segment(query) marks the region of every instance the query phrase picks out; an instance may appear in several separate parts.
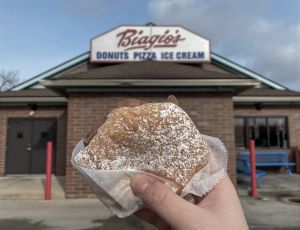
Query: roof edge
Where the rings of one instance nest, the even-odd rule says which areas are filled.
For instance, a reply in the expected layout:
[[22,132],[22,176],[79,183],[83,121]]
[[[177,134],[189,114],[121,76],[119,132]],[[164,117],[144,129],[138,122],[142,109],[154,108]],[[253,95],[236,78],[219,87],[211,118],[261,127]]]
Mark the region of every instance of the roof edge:
[[284,90],[288,89],[288,88],[282,85],[267,78],[266,77],[254,72],[251,70],[232,61],[218,54],[211,52],[211,58],[225,65],[226,66],[230,67],[245,75],[258,80],[275,89]]
[[89,59],[89,52],[86,52],[66,61],[54,67],[23,82],[9,89],[10,90],[12,91],[24,89],[39,82],[39,80],[45,79],[46,78],[52,75],[56,74],[65,70],[79,63]]
[[[85,61],[89,60],[90,52],[88,51],[59,65],[56,66],[40,74],[21,83],[15,86],[8,90],[19,90],[24,89],[32,85],[37,84],[38,84],[40,80],[46,79],[52,75],[53,75],[66,70],[66,69],[71,67],[84,61]],[[253,79],[255,79],[259,81],[264,83],[274,89],[283,90],[289,89],[288,88],[273,81],[246,68],[219,55],[215,53],[211,52],[211,56],[212,60],[214,60],[239,72]]]

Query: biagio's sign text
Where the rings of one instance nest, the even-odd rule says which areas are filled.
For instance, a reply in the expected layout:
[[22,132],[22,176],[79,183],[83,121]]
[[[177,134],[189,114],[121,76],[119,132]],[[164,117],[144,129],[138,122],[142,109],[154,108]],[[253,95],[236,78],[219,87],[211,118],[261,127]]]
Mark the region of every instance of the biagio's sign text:
[[122,62],[133,61],[152,60],[165,61],[188,62],[201,62],[210,61],[210,46],[209,41],[181,27],[169,26],[121,26],[107,33],[92,39],[91,44],[91,62]]

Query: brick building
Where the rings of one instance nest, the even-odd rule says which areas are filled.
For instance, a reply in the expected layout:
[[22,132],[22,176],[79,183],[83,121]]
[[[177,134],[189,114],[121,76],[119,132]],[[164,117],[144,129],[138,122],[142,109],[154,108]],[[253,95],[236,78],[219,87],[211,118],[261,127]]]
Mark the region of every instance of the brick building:
[[[70,160],[73,147],[122,98],[136,98],[151,102],[165,100],[169,94],[174,94],[202,133],[220,138],[225,144],[229,153],[229,165],[228,170],[232,180],[236,180],[236,157],[240,150],[247,149],[247,140],[254,137],[258,148],[268,151],[289,151],[292,146],[300,146],[300,93],[292,91],[279,84],[210,51],[209,41],[181,27],[162,27],[150,25],[138,27],[119,27],[107,33],[92,39],[90,52],[85,53],[28,80],[7,91],[0,94],[0,176],[41,174],[45,173],[45,149],[46,141],[50,140],[54,142],[55,151],[53,163],[53,174],[66,176],[65,192],[67,197],[86,197],[92,194],[80,175],[71,165]],[[151,40],[151,36],[137,37],[134,43],[134,36],[127,37],[119,31],[132,31],[137,28],[141,32],[136,35],[145,35],[148,29],[154,34],[156,28],[160,29],[161,36]],[[151,47],[152,54],[129,53],[133,50],[146,50],[150,47],[130,47],[138,44],[155,45],[155,40],[159,48]],[[187,51],[182,51],[180,44],[188,41],[194,45],[183,46]],[[165,40],[171,33],[174,29],[173,41]],[[156,51],[163,46],[164,51]],[[116,31],[118,35],[111,35]],[[114,52],[107,52],[110,48]]]

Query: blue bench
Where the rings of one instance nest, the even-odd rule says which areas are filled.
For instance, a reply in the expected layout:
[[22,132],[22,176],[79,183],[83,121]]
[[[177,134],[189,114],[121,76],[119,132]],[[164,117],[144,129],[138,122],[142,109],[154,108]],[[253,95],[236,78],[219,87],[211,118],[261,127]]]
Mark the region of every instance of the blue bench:
[[[256,166],[270,167],[271,166],[283,166],[287,168],[288,170],[287,169],[288,174],[292,174],[292,172],[290,168],[296,164],[288,161],[288,153],[286,152],[256,152]],[[237,160],[238,160],[239,169],[243,171],[245,171],[249,170],[250,166],[250,161],[249,152],[241,152]]]
[[[250,162],[246,161],[248,160],[240,159],[238,157],[237,162],[237,170],[238,174],[248,176],[250,176],[251,173]],[[263,178],[266,174],[266,172],[262,170],[256,170],[256,177],[259,187],[263,188]],[[250,185],[250,180],[249,183]]]

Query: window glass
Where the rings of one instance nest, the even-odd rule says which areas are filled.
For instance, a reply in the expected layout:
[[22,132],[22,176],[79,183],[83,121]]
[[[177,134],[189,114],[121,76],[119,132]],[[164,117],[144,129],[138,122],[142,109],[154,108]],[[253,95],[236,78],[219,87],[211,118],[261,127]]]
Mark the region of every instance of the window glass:
[[245,145],[245,131],[244,133],[245,128],[244,119],[242,118],[235,118],[234,122],[235,126],[235,138],[236,146],[240,147],[244,147]]
[[283,117],[279,117],[275,118],[271,117],[247,117],[243,118],[235,118],[234,122],[235,124],[235,139],[237,147],[247,147],[249,139],[254,139],[256,143],[256,147],[267,148],[288,148],[287,120]]
[[23,138],[23,132],[17,132],[17,138]]
[[248,137],[255,140],[257,148],[258,147],[267,147],[268,145],[267,127],[266,118],[248,118],[248,124],[247,129]]
[[274,147],[287,148],[288,146],[287,134],[286,123],[284,118],[269,118],[268,121],[269,128],[270,142],[270,147]]
[[256,118],[255,121],[255,138],[256,146],[259,147],[268,147],[268,142],[267,125],[266,118]]
[[254,118],[248,118],[247,120],[247,124],[246,129],[248,140],[246,141],[246,145],[248,145],[249,138],[250,139],[255,139],[255,125]]

